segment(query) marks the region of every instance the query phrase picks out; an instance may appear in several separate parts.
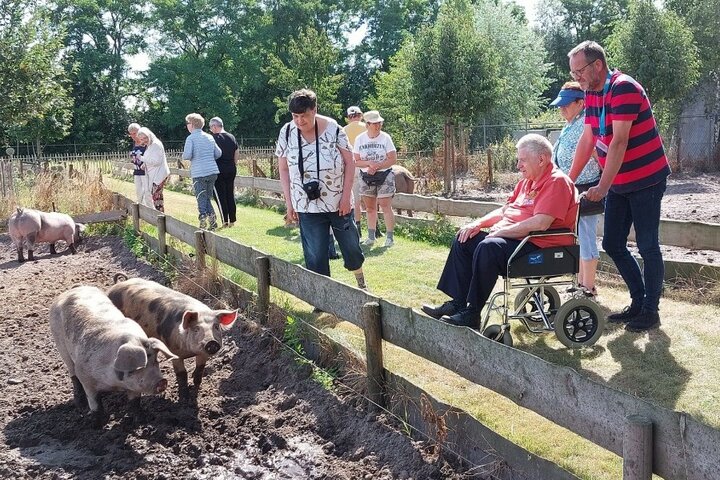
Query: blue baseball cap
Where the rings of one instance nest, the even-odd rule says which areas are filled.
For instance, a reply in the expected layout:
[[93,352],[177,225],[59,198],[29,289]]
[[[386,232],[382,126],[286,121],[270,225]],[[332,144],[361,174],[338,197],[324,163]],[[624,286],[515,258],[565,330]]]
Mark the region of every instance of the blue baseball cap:
[[585,95],[583,91],[578,90],[574,89],[564,89],[559,92],[557,97],[551,102],[550,106],[557,106],[555,107],[565,106],[579,99],[584,99]]

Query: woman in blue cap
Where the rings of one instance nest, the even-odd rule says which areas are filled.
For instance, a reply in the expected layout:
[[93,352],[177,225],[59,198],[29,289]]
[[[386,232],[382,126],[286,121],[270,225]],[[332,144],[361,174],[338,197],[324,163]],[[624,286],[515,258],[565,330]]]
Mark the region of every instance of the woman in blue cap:
[[[567,122],[553,148],[553,161],[566,175],[570,170],[577,145],[584,129],[584,94],[578,82],[567,82],[562,87],[556,99],[550,105],[559,107],[561,115]],[[578,229],[578,234],[580,246],[580,270],[578,276],[578,283],[584,294],[589,297],[594,297],[597,293],[595,283],[596,271],[599,258],[596,235],[597,226],[603,211],[603,203],[581,202],[580,219]],[[583,192],[593,186],[598,184],[601,173],[599,165],[593,155],[575,182],[578,191]]]

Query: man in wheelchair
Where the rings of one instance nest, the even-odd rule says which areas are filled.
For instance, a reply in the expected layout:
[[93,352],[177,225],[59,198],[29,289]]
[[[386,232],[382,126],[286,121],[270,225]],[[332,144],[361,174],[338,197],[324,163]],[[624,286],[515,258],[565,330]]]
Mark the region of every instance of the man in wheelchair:
[[[453,242],[437,288],[449,296],[450,300],[439,306],[423,305],[421,310],[430,316],[454,325],[479,328],[482,309],[490,296],[499,276],[506,273],[509,258],[529,233],[551,229],[575,229],[578,200],[573,182],[552,163],[552,145],[544,136],[528,133],[517,142],[517,168],[523,176],[505,205],[462,227]],[[574,243],[574,236],[565,234],[540,236],[525,243],[518,255],[524,255],[540,248],[570,245]]]

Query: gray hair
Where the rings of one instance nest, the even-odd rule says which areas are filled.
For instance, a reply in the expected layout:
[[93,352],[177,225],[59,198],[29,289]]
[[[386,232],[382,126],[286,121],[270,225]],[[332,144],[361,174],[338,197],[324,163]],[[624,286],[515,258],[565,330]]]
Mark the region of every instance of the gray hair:
[[134,133],[140,130],[141,126],[137,123],[132,123],[128,125],[127,129],[128,133]]
[[147,127],[143,127],[138,130],[137,134],[140,136],[140,135],[144,136],[148,138],[148,145],[150,145],[157,142],[157,138],[155,134],[148,128]]
[[524,148],[528,150],[538,157],[544,154],[552,158],[552,145],[548,139],[541,135],[532,133],[524,135],[517,143],[516,146],[517,150]]
[[567,56],[570,58],[581,52],[583,53],[587,62],[590,63],[594,62],[599,59],[602,63],[603,67],[607,68],[606,54],[602,46],[596,42],[587,40],[579,44],[570,51]]
[[217,126],[221,128],[224,128],[224,125],[222,119],[219,117],[214,117],[209,120],[209,125],[210,127],[215,126]]

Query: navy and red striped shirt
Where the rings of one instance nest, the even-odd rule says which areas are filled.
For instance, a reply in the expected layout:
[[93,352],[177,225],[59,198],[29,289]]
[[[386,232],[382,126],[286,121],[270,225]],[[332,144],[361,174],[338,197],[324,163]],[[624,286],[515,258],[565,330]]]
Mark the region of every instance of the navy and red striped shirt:
[[[642,86],[630,76],[623,74],[618,70],[612,70],[608,94],[603,98],[603,91],[587,91],[585,98],[585,123],[590,125],[592,129],[594,146],[599,138],[605,145],[609,145],[613,137],[612,120],[632,121],[627,147],[620,170],[613,180],[611,190],[617,193],[626,193],[636,191],[657,184],[666,178],[671,172],[648,97]],[[605,103],[605,120],[606,128],[605,135],[601,138],[599,124],[604,101]],[[604,169],[607,152],[597,149],[599,163]]]

